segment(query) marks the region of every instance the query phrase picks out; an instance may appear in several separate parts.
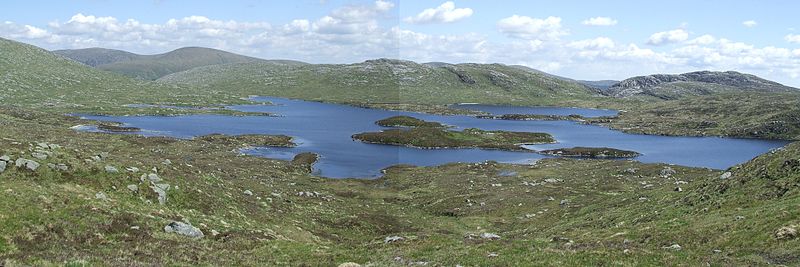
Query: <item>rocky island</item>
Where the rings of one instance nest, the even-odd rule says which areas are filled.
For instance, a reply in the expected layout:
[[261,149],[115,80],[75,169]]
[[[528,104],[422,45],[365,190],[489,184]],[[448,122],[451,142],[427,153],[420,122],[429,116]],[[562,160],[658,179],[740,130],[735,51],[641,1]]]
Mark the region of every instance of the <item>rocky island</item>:
[[564,157],[596,158],[606,159],[615,158],[634,158],[641,154],[637,152],[604,147],[594,148],[596,147],[575,147],[571,148],[563,148],[539,151],[540,154]]

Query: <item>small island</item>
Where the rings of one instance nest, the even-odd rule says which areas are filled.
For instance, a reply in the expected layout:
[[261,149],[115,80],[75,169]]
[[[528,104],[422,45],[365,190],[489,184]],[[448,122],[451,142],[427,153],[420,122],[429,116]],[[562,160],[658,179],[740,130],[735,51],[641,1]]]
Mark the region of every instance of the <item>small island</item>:
[[[524,144],[535,144],[554,143],[555,139],[550,134],[544,133],[517,132],[501,131],[488,131],[475,128],[471,128],[460,131],[454,131],[448,130],[442,127],[414,127],[416,128],[398,129],[391,129],[379,132],[371,132],[355,134],[351,138],[367,143],[395,145],[429,149],[452,148],[472,148],[495,149],[513,151],[532,151],[521,146]],[[428,122],[414,118],[414,120],[419,120],[416,125],[429,125]]]
[[104,131],[111,132],[119,133],[126,132],[137,132],[141,131],[141,129],[136,127],[128,127],[124,126],[123,127],[121,123],[109,122],[104,122],[97,125],[97,129]]
[[483,119],[508,120],[512,120],[533,121],[537,120],[546,121],[556,121],[560,120],[569,121],[585,121],[585,118],[583,116],[574,114],[570,115],[551,115],[529,114],[505,114],[501,115],[479,115],[475,117]]
[[546,155],[566,157],[596,158],[600,159],[623,158],[633,158],[638,156],[641,154],[634,151],[630,151],[611,148],[603,147],[596,148],[592,147],[575,147],[571,148],[563,148],[539,151],[538,153]]
[[376,121],[376,124],[381,126],[388,127],[417,127],[440,128],[446,127],[440,123],[436,122],[430,122],[426,121],[416,118],[408,116],[394,116],[382,120]]
[[296,145],[293,141],[292,137],[284,135],[261,135],[257,134],[235,135],[213,134],[208,135],[199,136],[194,139],[213,143],[224,144],[232,144],[246,146],[260,146],[283,147],[295,147]]

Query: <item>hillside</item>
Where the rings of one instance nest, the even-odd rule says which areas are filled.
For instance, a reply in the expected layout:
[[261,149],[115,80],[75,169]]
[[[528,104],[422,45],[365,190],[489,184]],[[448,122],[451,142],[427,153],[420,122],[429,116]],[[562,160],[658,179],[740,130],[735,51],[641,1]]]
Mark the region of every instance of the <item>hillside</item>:
[[606,92],[608,95],[620,98],[643,97],[669,100],[688,96],[709,95],[730,92],[800,92],[795,88],[790,87],[752,75],[731,71],[723,72],[700,71],[675,75],[659,74],[629,78],[611,86]]
[[280,65],[291,65],[302,64],[301,62],[282,60],[275,60],[269,61],[240,55],[215,49],[196,47],[185,47],[164,54],[150,55],[139,55],[117,50],[96,49],[63,50],[53,51],[58,54],[97,68],[125,75],[130,77],[148,80],[154,80],[169,74],[203,66],[232,63],[255,62],[267,62]]
[[249,94],[255,94],[347,103],[395,103],[426,104],[447,104],[463,102],[473,102],[503,104],[530,104],[551,105],[578,100],[605,98],[584,85],[513,67],[499,64],[456,64],[436,63],[420,64],[408,61],[385,59],[377,59],[354,64],[318,65],[298,65],[290,66],[259,63],[230,64],[202,67],[166,76],[157,81],[167,84],[177,84],[203,88],[215,88],[228,91],[245,91]]
[[85,49],[75,49],[59,50],[51,51],[54,53],[90,66],[95,67],[102,65],[105,65],[118,62],[129,61],[143,57],[140,55],[120,50],[100,48],[87,48]]
[[124,76],[99,70],[54,54],[38,47],[0,38],[0,104],[62,112],[78,112],[83,110],[95,112],[126,113],[130,109],[123,106],[127,104],[150,103],[167,103],[175,105],[207,105],[237,102],[240,96],[224,95],[212,91],[198,92],[190,88],[175,86],[164,86],[150,82],[132,79]]

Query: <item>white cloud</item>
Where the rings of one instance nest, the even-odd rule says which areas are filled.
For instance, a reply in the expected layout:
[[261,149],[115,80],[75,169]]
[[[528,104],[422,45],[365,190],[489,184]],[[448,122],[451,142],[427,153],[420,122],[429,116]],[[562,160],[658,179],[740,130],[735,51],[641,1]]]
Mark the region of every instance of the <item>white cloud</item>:
[[787,42],[794,43],[800,43],[800,35],[796,34],[789,34],[784,37],[784,38]]
[[743,25],[750,28],[757,26],[759,24],[754,20],[749,20],[742,22],[742,26]]
[[473,14],[473,10],[470,8],[456,8],[454,3],[452,1],[448,1],[435,8],[429,8],[424,10],[415,16],[405,18],[404,21],[408,23],[422,24],[427,23],[449,23],[464,19],[469,17]]
[[651,35],[647,43],[653,45],[660,45],[664,44],[681,42],[687,40],[689,36],[689,33],[683,29],[677,29],[673,30],[661,32],[658,32]]
[[612,48],[616,45],[613,40],[607,37],[598,37],[596,38],[577,41],[571,42],[566,45],[573,48],[584,50],[587,49],[605,49]]
[[551,16],[544,19],[533,18],[525,16],[513,15],[513,16],[502,19],[497,23],[497,27],[500,32],[510,37],[524,39],[553,40],[557,40],[562,36],[567,35],[569,31],[562,29],[561,22],[561,18]]
[[582,23],[583,25],[594,26],[611,26],[615,25],[619,22],[618,21],[612,18],[608,17],[595,17],[584,20]]

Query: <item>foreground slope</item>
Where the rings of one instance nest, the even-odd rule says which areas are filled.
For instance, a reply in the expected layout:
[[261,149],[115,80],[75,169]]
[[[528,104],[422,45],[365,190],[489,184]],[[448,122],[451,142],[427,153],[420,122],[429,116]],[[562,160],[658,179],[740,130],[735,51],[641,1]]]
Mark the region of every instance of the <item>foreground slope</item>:
[[776,82],[766,80],[753,75],[730,71],[724,72],[700,71],[675,75],[659,74],[629,78],[613,85],[607,90],[607,94],[616,97],[624,98],[631,97],[644,97],[668,100],[691,96],[708,95],[722,93],[749,92],[800,92],[795,88],[785,86]]
[[302,63],[294,61],[286,61],[276,60],[270,61],[249,57],[215,49],[196,47],[185,47],[167,53],[154,55],[139,55],[117,50],[96,49],[63,50],[53,51],[55,53],[97,68],[125,75],[130,77],[148,80],[154,80],[169,74],[203,66],[232,63],[255,62],[268,62],[274,64],[284,64],[293,65]]
[[380,59],[355,64],[283,66],[259,63],[232,64],[203,67],[166,76],[157,81],[167,84],[179,84],[202,88],[215,88],[235,92],[245,91],[251,94],[255,94],[347,103],[398,103],[421,104],[449,104],[461,102],[472,102],[506,104],[543,104],[550,105],[585,99],[604,98],[593,90],[584,85],[513,67],[497,64],[420,64],[408,61]]

